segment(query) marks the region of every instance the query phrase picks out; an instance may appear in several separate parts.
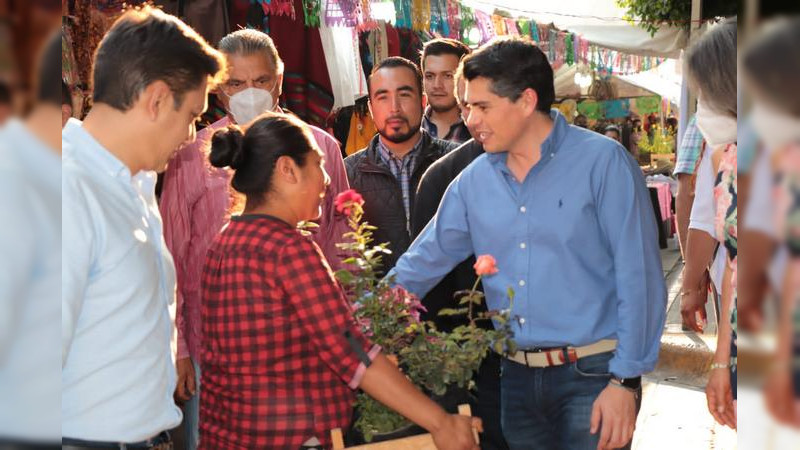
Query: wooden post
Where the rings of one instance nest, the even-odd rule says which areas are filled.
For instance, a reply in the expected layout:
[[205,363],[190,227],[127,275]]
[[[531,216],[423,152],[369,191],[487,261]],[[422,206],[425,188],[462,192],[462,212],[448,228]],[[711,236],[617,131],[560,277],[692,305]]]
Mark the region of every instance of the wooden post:
[[[695,39],[701,35],[702,4],[702,0],[692,0],[691,19],[689,35],[689,43],[691,44]],[[688,97],[688,106],[687,117],[694,114],[696,111],[696,95],[689,90]]]

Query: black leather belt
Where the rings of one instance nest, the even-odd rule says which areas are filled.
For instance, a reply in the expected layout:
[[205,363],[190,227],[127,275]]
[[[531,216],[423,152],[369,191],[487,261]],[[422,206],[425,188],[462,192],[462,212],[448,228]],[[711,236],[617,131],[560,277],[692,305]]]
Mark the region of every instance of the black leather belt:
[[168,431],[164,431],[147,440],[133,443],[113,442],[93,441],[69,438],[62,438],[62,449],[66,450],[91,449],[132,449],[136,448],[151,449],[160,449],[167,450],[172,449],[172,442]]

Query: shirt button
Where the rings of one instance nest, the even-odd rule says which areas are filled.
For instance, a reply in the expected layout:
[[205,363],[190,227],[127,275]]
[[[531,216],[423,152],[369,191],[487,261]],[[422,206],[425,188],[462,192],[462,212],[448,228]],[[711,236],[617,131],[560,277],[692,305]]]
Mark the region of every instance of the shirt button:
[[526,247],[526,242],[525,244],[524,242],[520,244],[520,248],[523,249],[527,248]]
[[526,212],[526,208],[525,206],[521,206],[520,208],[520,212],[524,213]]
[[519,282],[519,286],[523,287],[526,284],[524,280],[520,280]]

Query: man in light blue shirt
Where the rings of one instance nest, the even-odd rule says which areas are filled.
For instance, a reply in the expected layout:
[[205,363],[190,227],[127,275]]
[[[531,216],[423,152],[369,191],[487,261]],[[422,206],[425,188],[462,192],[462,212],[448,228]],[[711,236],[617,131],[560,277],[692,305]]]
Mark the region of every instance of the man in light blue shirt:
[[180,424],[181,414],[173,399],[176,375],[171,341],[174,331],[175,270],[162,235],[162,224],[154,193],[156,171],[163,171],[172,155],[183,142],[194,139],[194,123],[205,110],[208,88],[224,70],[225,59],[194,31],[179,20],[151,7],[125,12],[108,31],[97,51],[93,68],[94,106],[83,123],[70,118],[62,134],[63,244],[61,330],[62,334],[62,442],[66,448],[145,446],[169,446],[168,430]]
[[507,288],[516,290],[511,314],[520,318],[515,327],[515,339],[522,351],[504,358],[502,380],[502,427],[511,449],[556,448],[617,448],[629,445],[633,431],[642,374],[651,371],[656,364],[666,308],[666,293],[653,214],[646,185],[638,165],[619,143],[591,131],[568,125],[558,111],[549,109],[554,99],[553,72],[544,54],[529,41],[517,38],[496,40],[464,59],[461,69],[467,81],[466,102],[471,110],[467,121],[487,151],[463,171],[448,188],[437,213],[390,273],[398,283],[421,297],[466,256],[492,254],[500,272],[482,279],[489,309],[508,308]]
[[61,94],[56,85],[61,73],[61,33],[56,33],[46,43],[39,66],[35,107],[23,120],[11,119],[0,132],[0,209],[3,213],[3,227],[0,236],[0,448],[26,448],[22,445],[54,445],[60,441],[60,379],[59,348],[52,343],[57,342],[60,328],[53,325],[60,319],[61,245],[61,177],[59,107]]

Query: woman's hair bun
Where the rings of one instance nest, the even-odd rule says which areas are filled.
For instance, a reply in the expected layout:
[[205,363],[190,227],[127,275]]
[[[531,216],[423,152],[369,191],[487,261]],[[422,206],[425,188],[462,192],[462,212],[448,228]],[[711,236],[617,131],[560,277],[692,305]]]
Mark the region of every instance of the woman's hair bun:
[[214,133],[211,143],[211,151],[209,157],[210,164],[216,167],[229,167],[235,170],[240,168],[245,159],[244,138],[244,134],[239,127],[235,125],[231,125]]

